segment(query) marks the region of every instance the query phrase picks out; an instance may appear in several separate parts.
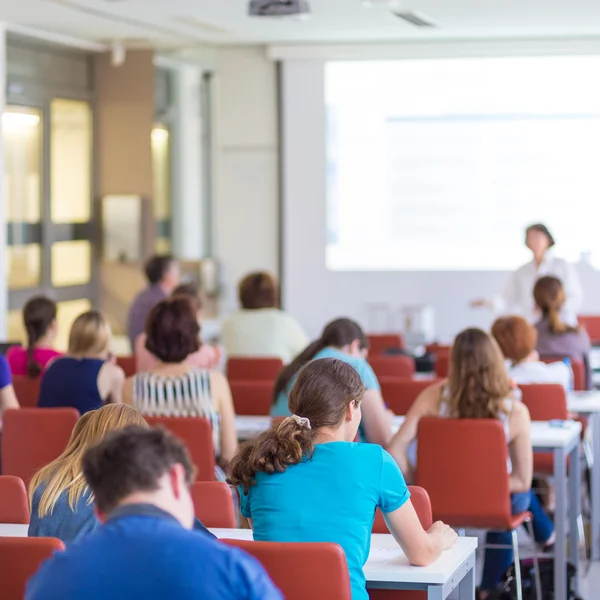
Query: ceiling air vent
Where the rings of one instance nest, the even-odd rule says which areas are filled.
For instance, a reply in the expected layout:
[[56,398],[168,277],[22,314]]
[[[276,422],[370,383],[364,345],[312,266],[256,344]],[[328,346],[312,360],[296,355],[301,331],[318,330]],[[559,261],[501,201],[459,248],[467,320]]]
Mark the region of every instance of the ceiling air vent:
[[407,11],[405,12],[394,12],[393,14],[397,17],[413,25],[414,26],[422,28],[427,27],[436,27],[435,23],[431,19],[424,15],[416,12]]

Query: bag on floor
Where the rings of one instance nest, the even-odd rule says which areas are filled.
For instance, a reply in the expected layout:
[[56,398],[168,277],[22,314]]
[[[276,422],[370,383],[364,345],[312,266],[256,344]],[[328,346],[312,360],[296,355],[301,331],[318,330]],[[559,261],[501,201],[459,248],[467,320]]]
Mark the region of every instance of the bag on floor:
[[[540,580],[542,591],[541,596],[542,600],[554,600],[555,596],[554,591],[554,561],[551,559],[539,559]],[[511,565],[504,575],[502,583],[498,591],[494,593],[490,596],[490,600],[517,600],[517,592],[514,565]],[[533,565],[533,561],[529,559],[520,562],[523,596],[523,600],[536,600],[535,577]],[[577,572],[573,564],[567,563],[567,600],[582,600],[575,594],[574,585]]]

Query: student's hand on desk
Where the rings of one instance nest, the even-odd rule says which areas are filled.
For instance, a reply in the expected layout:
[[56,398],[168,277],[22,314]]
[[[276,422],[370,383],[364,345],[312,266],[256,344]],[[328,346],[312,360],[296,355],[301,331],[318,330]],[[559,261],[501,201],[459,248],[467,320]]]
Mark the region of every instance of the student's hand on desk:
[[427,532],[441,537],[444,551],[450,548],[455,544],[458,537],[457,533],[448,525],[440,521],[436,521]]

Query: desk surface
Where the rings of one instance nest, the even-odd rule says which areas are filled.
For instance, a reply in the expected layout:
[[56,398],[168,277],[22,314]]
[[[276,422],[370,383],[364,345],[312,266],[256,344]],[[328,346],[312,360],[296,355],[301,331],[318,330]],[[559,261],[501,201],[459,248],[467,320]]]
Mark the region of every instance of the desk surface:
[[[366,578],[368,582],[385,582],[435,584],[444,585],[475,551],[477,547],[477,538],[465,537],[458,539],[454,547],[444,552],[437,561],[427,567],[417,567],[410,565],[403,552],[390,534],[372,534],[371,549],[364,571]],[[229,539],[252,540],[252,531],[245,529],[210,529],[219,539]]]
[[589,391],[577,391],[569,393],[568,398],[568,409],[571,411],[586,414],[600,412],[600,390],[591,390]]
[[27,537],[29,525],[15,524],[0,524],[0,537]]

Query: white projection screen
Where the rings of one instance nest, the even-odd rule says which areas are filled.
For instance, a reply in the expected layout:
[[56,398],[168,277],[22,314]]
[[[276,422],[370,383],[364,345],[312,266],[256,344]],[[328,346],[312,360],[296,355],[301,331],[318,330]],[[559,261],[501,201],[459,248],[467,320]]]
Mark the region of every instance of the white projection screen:
[[428,304],[434,308],[438,338],[448,340],[464,325],[488,326],[493,315],[469,308],[470,300],[500,293],[509,272],[531,259],[523,244],[525,225],[544,221],[557,239],[556,253],[578,264],[586,293],[584,309],[600,311],[590,290],[600,290],[595,269],[600,265],[600,168],[600,55],[480,58],[413,59],[385,61],[328,61],[313,59],[285,60],[282,69],[283,230],[283,291],[285,306],[296,312],[314,335],[327,319],[345,314],[358,319],[370,330],[372,307],[380,302],[394,310],[405,304]]

